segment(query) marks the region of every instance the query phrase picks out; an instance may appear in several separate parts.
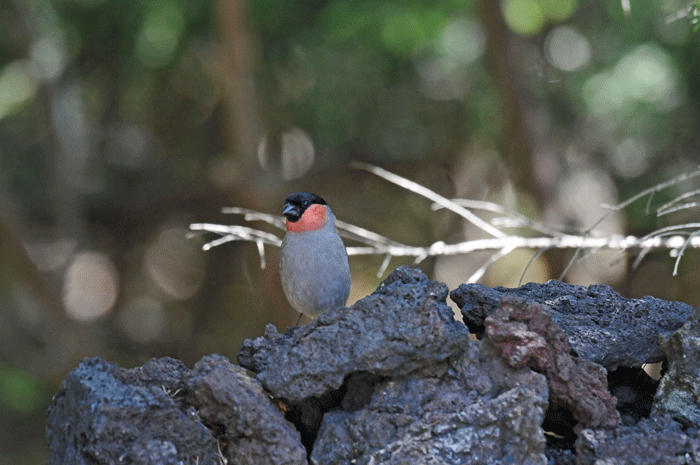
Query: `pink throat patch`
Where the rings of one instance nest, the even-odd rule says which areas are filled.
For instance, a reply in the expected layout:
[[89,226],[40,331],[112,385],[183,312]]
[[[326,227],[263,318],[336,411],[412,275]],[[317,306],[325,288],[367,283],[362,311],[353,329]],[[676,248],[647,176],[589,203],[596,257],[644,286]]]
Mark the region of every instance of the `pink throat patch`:
[[286,230],[292,232],[301,232],[319,230],[325,225],[326,217],[326,205],[314,204],[307,208],[306,210],[297,222],[290,222],[288,218],[286,221]]

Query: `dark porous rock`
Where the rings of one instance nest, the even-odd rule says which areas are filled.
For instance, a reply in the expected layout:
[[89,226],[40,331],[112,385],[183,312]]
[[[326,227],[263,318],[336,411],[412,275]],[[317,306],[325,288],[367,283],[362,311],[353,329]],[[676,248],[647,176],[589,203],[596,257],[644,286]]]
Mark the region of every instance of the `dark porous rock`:
[[259,383],[248,376],[242,367],[232,365],[225,357],[218,355],[211,355],[200,360],[186,379],[187,389],[186,401],[196,409],[202,422],[209,425],[216,425],[221,438],[226,445],[225,453],[230,463],[268,464],[272,465],[307,464],[307,453],[301,442],[300,434],[284,417],[280,410],[263,390]]
[[126,463],[139,464],[216,463],[217,441],[211,433],[181,401],[183,387],[182,376],[189,371],[181,362],[167,358],[151,361],[139,369],[126,370],[97,358],[85,360],[67,376],[49,407],[46,431],[50,452],[48,464],[103,464]]
[[[467,327],[455,319],[446,303],[447,287],[418,271],[403,266],[394,271],[374,293],[348,308],[339,308],[281,334],[270,324],[262,337],[244,342],[237,367],[220,355],[204,357],[191,371],[176,359],[153,359],[140,368],[124,369],[97,358],[85,360],[67,375],[49,408],[46,432],[50,447],[48,465],[150,464],[167,465],[236,463],[245,464],[492,464],[537,465],[700,464],[700,309],[684,326],[677,323],[689,314],[683,304],[670,304],[648,298],[638,301],[621,298],[602,285],[583,288],[554,282],[520,288],[521,297],[499,290],[462,286],[453,296],[485,337],[470,343]],[[660,334],[670,367],[660,384],[648,377],[638,366],[657,357],[648,339]],[[590,360],[604,361],[609,371]],[[257,373],[253,379],[245,368]]]
[[362,299],[349,308],[342,307],[325,313],[305,326],[294,328],[281,337],[269,328],[263,340],[246,341],[239,357],[241,365],[258,373],[257,378],[273,396],[291,403],[299,403],[311,398],[320,398],[340,389],[349,374],[365,372],[377,376],[401,377],[427,366],[436,364],[461,351],[468,341],[468,332],[463,324],[455,320],[446,300],[448,289],[443,283],[431,282],[421,271],[400,266],[369,296]]
[[505,361],[514,368],[528,367],[545,375],[548,381],[550,397],[550,408],[554,410],[561,408],[571,413],[577,424],[575,430],[585,428],[615,428],[620,422],[620,417],[616,407],[616,400],[611,396],[607,386],[607,372],[603,367],[585,359],[572,356],[567,336],[552,319],[551,311],[544,305],[514,297],[501,299],[500,305],[485,319],[485,333],[490,343],[496,347]]
[[547,385],[544,377],[526,368],[515,369],[505,364],[488,345],[472,343],[466,346],[463,351],[446,361],[399,379],[387,380],[377,384],[370,402],[361,409],[353,412],[339,410],[326,413],[311,455],[311,461],[316,465],[352,463],[359,464],[406,464],[410,463],[475,464],[498,463],[519,465],[543,465],[547,463],[544,453],[545,440],[541,424],[547,404]]
[[219,464],[224,456],[232,463],[279,464],[307,464],[307,452],[301,443],[300,436],[256,381],[247,376],[243,368],[231,365],[223,356],[210,356],[200,360],[191,373],[181,362],[167,358],[151,360],[142,367],[128,370],[96,358],[85,360],[67,376],[50,407],[46,431],[50,449],[49,464],[113,464],[117,463],[174,465],[188,463]]
[[566,333],[573,348],[578,355],[612,370],[619,366],[635,366],[662,361],[664,355],[658,343],[659,335],[666,336],[681,327],[691,315],[692,307],[682,302],[670,302],[647,296],[641,299],[623,298],[606,285],[578,286],[551,280],[544,284],[530,283],[518,288],[491,288],[476,284],[464,284],[451,292],[450,297],[461,309],[465,321],[470,331],[480,336],[484,331],[484,321],[498,306],[499,301],[505,296],[514,296],[549,306],[554,320]]
[[583,430],[575,444],[577,455],[577,465],[594,465],[598,464],[613,465],[679,465],[700,464],[700,435],[697,430],[683,431],[680,425],[667,416],[650,419],[644,419],[634,426],[622,426],[613,430]]
[[[576,465],[576,456],[573,449],[573,441],[565,441],[548,434],[546,435],[547,441],[547,446],[545,450],[545,455],[548,461],[548,465]],[[564,444],[557,444],[561,442]]]
[[677,421],[686,426],[700,427],[700,309],[696,309],[689,321],[685,323],[683,327],[670,336],[661,339],[661,344],[668,357],[669,365],[668,371],[662,378],[656,395],[652,412],[652,416],[668,414]]
[[236,359],[240,365],[256,373],[264,371],[267,363],[270,360],[269,355],[274,350],[276,346],[285,344],[285,340],[291,339],[289,335],[279,333],[274,325],[267,323],[264,335],[255,339],[246,339]]

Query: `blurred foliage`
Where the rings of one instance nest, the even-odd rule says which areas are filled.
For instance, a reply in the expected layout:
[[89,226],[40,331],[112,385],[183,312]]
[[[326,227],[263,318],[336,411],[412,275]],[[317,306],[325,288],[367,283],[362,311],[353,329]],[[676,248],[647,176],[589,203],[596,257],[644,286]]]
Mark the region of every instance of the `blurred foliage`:
[[[232,243],[203,254],[203,238],[184,239],[189,222],[240,222],[219,212],[221,207],[235,205],[276,213],[289,192],[308,189],[325,197],[339,218],[410,244],[465,240],[482,234],[444,212],[431,213],[428,201],[346,166],[351,159],[377,163],[445,195],[495,201],[535,219],[572,228],[587,228],[606,212],[598,205],[617,202],[696,166],[700,64],[697,2],[605,0],[518,0],[380,1],[223,0],[0,0],[0,367],[1,463],[38,463],[44,460],[43,413],[63,376],[85,356],[100,356],[131,367],[152,357],[170,355],[191,364],[212,351],[234,358],[243,339],[259,335],[268,321],[282,329],[296,320],[280,291],[276,250],[267,251],[268,267],[261,271],[255,246]],[[631,298],[644,294],[698,304],[696,253],[691,251],[681,264],[680,277],[670,277],[671,257],[654,253],[635,271],[624,260],[610,267],[610,255],[596,254],[574,265],[567,279],[578,284],[609,283]],[[656,219],[642,200],[599,226],[604,233],[637,234],[692,219],[694,212]],[[447,257],[421,263],[423,270],[453,287],[467,279],[491,254],[475,253],[467,257]],[[517,251],[492,266],[483,282],[494,285],[516,283],[532,252]],[[374,290],[381,257],[352,259],[353,301]],[[545,280],[559,275],[572,253],[555,251],[540,256],[525,279]],[[685,183],[654,197],[654,206],[698,186]]]
[[0,400],[6,409],[21,414],[30,413],[41,408],[43,403],[50,397],[46,388],[39,377],[23,370],[5,366],[0,368]]

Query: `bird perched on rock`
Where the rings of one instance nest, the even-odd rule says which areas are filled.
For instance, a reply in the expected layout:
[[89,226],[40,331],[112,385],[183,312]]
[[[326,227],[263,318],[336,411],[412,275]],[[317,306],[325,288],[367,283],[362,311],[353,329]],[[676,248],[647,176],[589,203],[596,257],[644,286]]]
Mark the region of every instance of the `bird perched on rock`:
[[286,218],[286,233],[281,245],[280,260],[280,274],[283,291],[293,308],[312,319],[329,310],[345,305],[349,295],[351,280],[347,252],[335,226],[335,216],[322,198],[314,194],[302,192],[290,195],[285,201],[282,213]]

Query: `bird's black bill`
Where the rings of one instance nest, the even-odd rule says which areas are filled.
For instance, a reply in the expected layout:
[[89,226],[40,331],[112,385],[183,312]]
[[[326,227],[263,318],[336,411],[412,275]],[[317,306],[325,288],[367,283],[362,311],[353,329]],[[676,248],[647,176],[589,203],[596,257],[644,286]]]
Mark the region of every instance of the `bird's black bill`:
[[314,194],[305,192],[291,194],[285,201],[282,214],[287,217],[289,221],[294,222],[298,221],[301,217],[306,209],[315,204],[326,205],[326,202],[320,197]]
[[293,222],[298,221],[301,216],[302,212],[300,208],[289,203],[285,203],[282,213],[283,215]]

